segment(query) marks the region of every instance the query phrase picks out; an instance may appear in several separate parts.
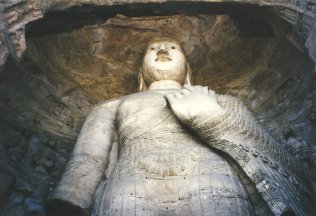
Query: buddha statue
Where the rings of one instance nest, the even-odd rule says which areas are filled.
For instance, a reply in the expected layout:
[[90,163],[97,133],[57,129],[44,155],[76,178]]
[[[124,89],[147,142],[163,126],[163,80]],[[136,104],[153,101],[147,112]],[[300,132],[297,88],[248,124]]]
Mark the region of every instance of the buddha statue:
[[238,216],[257,215],[306,215],[305,207],[310,193],[301,179],[300,163],[292,158],[268,132],[261,126],[248,109],[238,98],[232,96],[216,94],[213,90],[202,86],[193,86],[191,82],[191,71],[184,52],[179,42],[171,38],[156,38],[149,42],[143,60],[139,75],[139,92],[100,103],[89,114],[81,130],[73,152],[61,180],[50,198],[47,210],[49,214],[79,215],[90,208],[93,216],[120,215],[230,215]]

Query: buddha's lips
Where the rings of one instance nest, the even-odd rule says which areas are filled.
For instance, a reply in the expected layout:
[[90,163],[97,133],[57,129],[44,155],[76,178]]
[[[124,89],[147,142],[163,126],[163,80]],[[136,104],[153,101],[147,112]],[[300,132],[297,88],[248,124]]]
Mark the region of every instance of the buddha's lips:
[[165,62],[173,60],[172,59],[166,55],[160,55],[154,60],[156,61]]

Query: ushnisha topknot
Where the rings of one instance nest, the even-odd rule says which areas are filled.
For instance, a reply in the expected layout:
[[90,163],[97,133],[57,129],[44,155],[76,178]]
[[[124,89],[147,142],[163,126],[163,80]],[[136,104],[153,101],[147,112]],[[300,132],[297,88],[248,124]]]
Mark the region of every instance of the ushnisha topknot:
[[175,43],[179,45],[180,47],[181,45],[181,43],[177,39],[169,37],[156,37],[152,38],[151,40],[148,40],[150,41],[146,44],[149,45],[156,42],[167,41]]
[[180,48],[181,46],[181,50],[184,54],[185,53],[181,43],[180,42],[180,41],[174,38],[168,37],[155,37],[150,40],[149,41],[147,44],[147,48],[152,44],[157,42],[166,41],[171,42],[177,44]]

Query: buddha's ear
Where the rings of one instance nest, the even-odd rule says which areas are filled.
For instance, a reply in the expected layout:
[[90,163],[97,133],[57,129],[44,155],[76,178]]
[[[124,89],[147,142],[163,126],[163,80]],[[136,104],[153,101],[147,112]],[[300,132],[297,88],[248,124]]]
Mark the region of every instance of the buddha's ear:
[[147,89],[147,87],[144,81],[142,72],[143,70],[141,66],[140,71],[138,77],[139,88],[138,91],[141,92],[146,91]]
[[187,67],[186,71],[187,73],[186,77],[185,82],[184,84],[188,85],[192,85],[192,73],[189,63],[187,63]]

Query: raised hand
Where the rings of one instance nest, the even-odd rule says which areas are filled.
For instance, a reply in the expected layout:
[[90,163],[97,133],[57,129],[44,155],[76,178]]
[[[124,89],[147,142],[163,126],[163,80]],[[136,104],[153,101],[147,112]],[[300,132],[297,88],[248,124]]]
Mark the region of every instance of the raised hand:
[[183,89],[179,92],[174,94],[169,94],[165,95],[165,99],[166,98],[172,110],[179,120],[184,124],[190,127],[194,127],[199,125],[205,121],[210,119],[215,118],[225,113],[225,111],[218,103],[216,95],[214,91],[207,88],[209,87],[197,86],[191,86],[185,85]]

